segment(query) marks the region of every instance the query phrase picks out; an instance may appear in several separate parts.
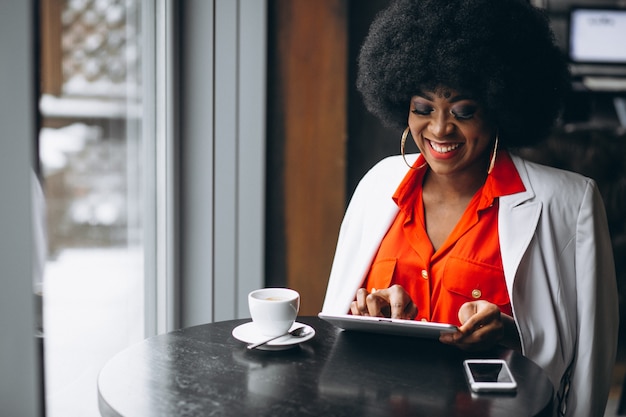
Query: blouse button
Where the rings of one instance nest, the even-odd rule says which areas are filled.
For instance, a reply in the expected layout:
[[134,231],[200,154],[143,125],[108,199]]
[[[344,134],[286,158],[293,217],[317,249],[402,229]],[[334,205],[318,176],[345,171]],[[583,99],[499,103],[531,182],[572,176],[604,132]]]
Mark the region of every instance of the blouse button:
[[481,297],[482,293],[479,289],[476,289],[472,290],[471,294],[474,299],[479,299]]
[[427,279],[428,279],[428,272],[426,270],[422,270],[421,272],[422,278]]

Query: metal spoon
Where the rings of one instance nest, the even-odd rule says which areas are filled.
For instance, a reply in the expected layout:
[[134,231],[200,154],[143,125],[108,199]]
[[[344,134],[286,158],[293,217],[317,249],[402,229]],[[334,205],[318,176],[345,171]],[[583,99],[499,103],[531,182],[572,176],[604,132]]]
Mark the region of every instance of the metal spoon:
[[254,349],[276,339],[289,335],[293,337],[298,337],[296,338],[304,337],[308,335],[312,332],[311,328],[307,326],[303,326],[292,330],[290,332],[277,336],[268,339],[257,343],[251,344],[246,347],[249,349]]

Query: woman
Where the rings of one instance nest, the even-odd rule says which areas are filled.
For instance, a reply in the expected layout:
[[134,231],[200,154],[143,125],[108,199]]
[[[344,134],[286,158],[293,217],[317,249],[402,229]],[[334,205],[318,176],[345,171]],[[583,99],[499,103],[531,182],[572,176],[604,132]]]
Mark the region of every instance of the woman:
[[[555,387],[556,403],[560,416],[603,416],[617,347],[617,294],[611,246],[602,199],[594,182],[580,175],[531,163],[508,152],[516,147],[533,145],[546,137],[558,115],[570,82],[567,67],[542,12],[521,0],[399,0],[376,17],[360,53],[357,85],[369,110],[401,133],[401,155],[382,160],[362,179],[344,216],[323,309],[325,313],[386,316],[453,323],[461,327],[456,334],[442,336],[440,341],[467,349],[486,349],[499,343],[518,350],[544,368]],[[410,135],[421,154],[404,158],[404,143]]]

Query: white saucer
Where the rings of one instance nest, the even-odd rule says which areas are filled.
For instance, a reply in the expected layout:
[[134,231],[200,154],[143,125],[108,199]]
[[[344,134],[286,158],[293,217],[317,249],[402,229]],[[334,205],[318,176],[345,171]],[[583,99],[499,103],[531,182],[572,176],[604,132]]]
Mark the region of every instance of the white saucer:
[[[309,340],[314,337],[315,331],[312,327],[295,321],[290,330],[303,326],[310,329],[311,333],[303,337],[294,337],[287,335],[283,336],[257,348],[260,350],[284,350],[294,347],[303,342]],[[232,332],[232,336],[239,340],[248,344],[255,343],[268,339],[268,337],[260,333],[252,321],[251,321],[235,327]]]

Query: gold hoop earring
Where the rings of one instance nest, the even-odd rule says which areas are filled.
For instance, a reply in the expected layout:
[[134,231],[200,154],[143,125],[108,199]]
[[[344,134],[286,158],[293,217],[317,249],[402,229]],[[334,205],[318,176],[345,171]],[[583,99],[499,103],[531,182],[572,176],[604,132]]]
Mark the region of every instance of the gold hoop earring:
[[492,171],[494,167],[496,159],[498,144],[499,140],[499,136],[500,135],[496,134],[494,146],[487,174],[489,175]]
[[407,138],[410,131],[410,129],[407,125],[407,127],[404,131],[401,138],[401,154],[403,159],[405,163],[409,168],[413,169],[413,168],[408,162],[406,159],[405,154],[405,143]]
[[404,131],[401,138],[401,154],[404,161],[407,166],[411,169],[419,169],[424,168],[427,164],[427,162],[425,162],[421,165],[418,167],[414,167],[407,162],[405,155],[405,143],[409,133],[410,133],[410,129],[408,126]]

